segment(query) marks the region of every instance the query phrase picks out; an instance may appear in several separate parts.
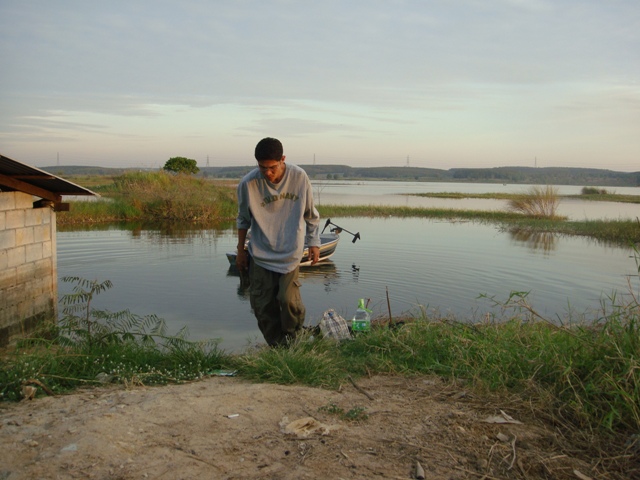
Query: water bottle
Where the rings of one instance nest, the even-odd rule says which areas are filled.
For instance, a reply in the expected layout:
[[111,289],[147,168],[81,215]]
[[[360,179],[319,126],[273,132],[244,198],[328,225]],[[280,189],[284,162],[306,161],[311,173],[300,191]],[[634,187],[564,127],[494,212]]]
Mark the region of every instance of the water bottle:
[[364,299],[359,299],[359,303],[355,313],[352,320],[352,330],[355,332],[363,332],[370,331],[371,326],[370,311],[365,306]]

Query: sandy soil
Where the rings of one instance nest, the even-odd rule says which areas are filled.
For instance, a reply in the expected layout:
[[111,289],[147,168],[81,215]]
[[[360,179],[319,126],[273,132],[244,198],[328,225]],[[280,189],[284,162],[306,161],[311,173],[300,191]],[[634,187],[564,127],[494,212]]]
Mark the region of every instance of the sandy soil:
[[[40,398],[0,407],[0,480],[33,479],[350,479],[358,478],[425,479],[559,478],[624,478],[606,471],[547,425],[508,405],[475,398],[461,386],[446,384],[435,378],[407,378],[379,376],[344,385],[339,391],[253,383],[232,377],[215,377],[189,384],[160,387],[114,386],[77,392],[71,395]],[[486,423],[488,417],[519,421],[523,423]],[[349,420],[339,412],[357,414],[358,421]]]

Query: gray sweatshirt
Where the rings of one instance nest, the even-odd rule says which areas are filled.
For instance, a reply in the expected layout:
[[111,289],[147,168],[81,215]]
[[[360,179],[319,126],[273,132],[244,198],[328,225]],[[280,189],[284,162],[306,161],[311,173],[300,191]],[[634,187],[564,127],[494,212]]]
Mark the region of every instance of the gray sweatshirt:
[[303,254],[305,243],[309,246],[320,246],[319,229],[319,215],[314,205],[311,183],[305,171],[296,165],[286,163],[286,172],[278,184],[271,184],[257,168],[248,173],[240,182],[237,189],[238,206],[237,229],[250,229],[251,233],[249,252],[257,264],[269,270],[280,273],[289,273],[298,266]]

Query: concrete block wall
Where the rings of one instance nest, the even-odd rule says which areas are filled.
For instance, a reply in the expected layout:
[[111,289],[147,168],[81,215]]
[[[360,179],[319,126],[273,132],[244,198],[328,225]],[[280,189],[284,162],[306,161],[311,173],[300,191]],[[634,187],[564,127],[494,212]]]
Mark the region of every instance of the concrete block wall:
[[41,322],[57,318],[56,226],[55,213],[51,207],[34,208],[33,203],[39,198],[20,192],[0,192],[0,346],[8,344],[12,337],[29,330]]

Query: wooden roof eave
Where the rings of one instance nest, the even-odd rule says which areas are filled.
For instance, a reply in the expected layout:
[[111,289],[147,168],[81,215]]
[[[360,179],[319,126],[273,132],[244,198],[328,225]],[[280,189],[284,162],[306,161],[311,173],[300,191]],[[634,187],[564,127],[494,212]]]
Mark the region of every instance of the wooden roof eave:
[[1,174],[0,175],[0,184],[4,185],[13,189],[21,191],[28,194],[31,194],[56,203],[60,203],[62,198],[61,195],[36,186],[30,184],[13,177]]

